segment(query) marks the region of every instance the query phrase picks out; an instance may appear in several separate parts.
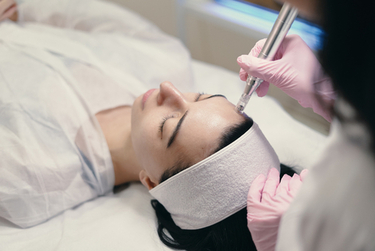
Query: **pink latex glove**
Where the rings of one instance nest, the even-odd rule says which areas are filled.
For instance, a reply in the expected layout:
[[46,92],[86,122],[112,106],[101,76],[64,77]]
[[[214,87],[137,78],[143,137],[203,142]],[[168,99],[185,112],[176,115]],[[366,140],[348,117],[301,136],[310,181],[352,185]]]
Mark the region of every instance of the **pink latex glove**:
[[313,108],[314,112],[324,117],[326,120],[331,121],[330,111],[321,105],[315,96],[315,92],[314,85],[316,85],[316,89],[323,100],[329,107],[333,104],[335,97],[335,93],[333,90],[331,80],[324,72],[316,57],[306,43],[298,35],[290,35],[285,38],[277,52],[273,61],[268,61],[257,58],[265,42],[265,39],[258,41],[249,54],[238,57],[237,62],[241,68],[239,75],[241,80],[246,81],[248,74],[265,80],[256,91],[258,96],[262,97],[266,95],[269,87],[270,82],[282,90],[287,94],[296,100],[304,107],[308,107]]
[[14,16],[17,11],[17,5],[15,1],[16,0],[0,0],[0,21],[2,21],[6,19],[11,18]]
[[247,199],[247,213],[248,227],[251,233],[255,245],[258,251],[271,251],[275,250],[280,219],[283,214],[288,208],[291,202],[297,193],[307,173],[307,169],[303,170],[300,175],[295,174],[292,178],[288,175],[283,176],[279,183],[279,171],[273,167],[269,173],[267,178],[263,175],[258,176],[253,182],[250,188]]

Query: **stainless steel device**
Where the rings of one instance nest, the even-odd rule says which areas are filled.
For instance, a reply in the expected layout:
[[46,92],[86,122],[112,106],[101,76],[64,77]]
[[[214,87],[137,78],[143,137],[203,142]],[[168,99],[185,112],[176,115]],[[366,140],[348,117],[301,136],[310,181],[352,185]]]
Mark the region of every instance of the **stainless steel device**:
[[[277,19],[273,26],[271,31],[258,57],[259,58],[267,60],[272,60],[276,53],[280,45],[287,33],[298,13],[298,10],[289,4],[285,3],[280,11]],[[251,96],[259,86],[263,80],[249,75],[246,81],[246,85],[243,93],[240,98],[236,107],[238,112],[242,113],[248,103]]]

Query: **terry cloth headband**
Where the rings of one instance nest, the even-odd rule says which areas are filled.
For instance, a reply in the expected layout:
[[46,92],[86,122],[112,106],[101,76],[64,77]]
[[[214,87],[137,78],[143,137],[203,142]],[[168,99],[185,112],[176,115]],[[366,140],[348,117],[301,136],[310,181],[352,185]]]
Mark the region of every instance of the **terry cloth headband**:
[[246,207],[248,191],[252,182],[258,175],[262,174],[267,175],[271,168],[280,168],[280,162],[274,150],[265,137],[255,122],[252,127],[243,135],[231,144],[203,160],[173,176],[154,188],[150,190],[151,195],[162,204],[171,215],[176,225],[182,229],[189,230],[200,229],[217,223]]

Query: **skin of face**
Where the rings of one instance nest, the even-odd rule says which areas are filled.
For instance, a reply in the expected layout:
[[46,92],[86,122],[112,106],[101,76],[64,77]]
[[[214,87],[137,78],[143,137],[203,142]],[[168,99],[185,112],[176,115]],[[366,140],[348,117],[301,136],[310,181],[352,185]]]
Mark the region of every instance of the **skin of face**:
[[[192,165],[202,160],[210,155],[218,146],[220,138],[225,129],[243,121],[244,117],[235,111],[235,106],[224,97],[220,96],[192,93],[181,93],[169,82],[164,82],[160,85],[160,89],[155,89],[144,102],[144,94],[136,99],[132,107],[131,124],[131,138],[135,155],[142,169],[140,172],[140,180],[149,190],[157,185],[163,172],[167,169],[173,167],[176,163],[181,162],[187,165]],[[172,144],[168,147],[168,143],[175,130],[178,123],[180,123],[180,127],[176,135]],[[161,124],[164,124],[161,132],[160,128]]]

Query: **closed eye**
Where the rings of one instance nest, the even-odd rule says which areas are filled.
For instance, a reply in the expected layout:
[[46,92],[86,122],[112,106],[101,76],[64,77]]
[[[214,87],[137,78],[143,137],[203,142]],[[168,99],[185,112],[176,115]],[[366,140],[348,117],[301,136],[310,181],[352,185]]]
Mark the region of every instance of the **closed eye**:
[[[195,102],[206,100],[215,97],[222,97],[226,99],[227,99],[224,95],[218,94],[212,95],[200,100],[201,96],[206,94],[204,93],[198,93],[195,99]],[[163,136],[163,134],[164,126],[167,120],[171,118],[174,118],[174,115],[171,115],[164,117],[161,122],[159,128],[159,132],[161,136],[161,140]]]
[[173,115],[169,115],[171,116],[164,117],[161,122],[159,128],[159,133],[161,134],[161,138],[162,138],[164,126],[166,121],[169,119],[174,117]]
[[[164,126],[166,121],[169,119],[175,117],[172,115],[168,116],[167,116],[163,118],[159,126],[159,133],[161,134],[161,138],[162,138]],[[194,101],[196,102],[199,101],[200,97],[206,93],[198,93]]]

